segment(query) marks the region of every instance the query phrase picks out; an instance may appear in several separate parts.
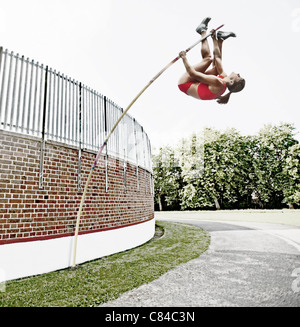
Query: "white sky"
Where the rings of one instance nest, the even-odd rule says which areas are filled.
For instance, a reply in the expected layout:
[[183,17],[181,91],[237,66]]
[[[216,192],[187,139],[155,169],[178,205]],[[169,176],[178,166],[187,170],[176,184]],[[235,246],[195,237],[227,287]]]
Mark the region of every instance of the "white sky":
[[[107,96],[125,109],[139,91],[166,65],[182,51],[201,38],[194,30],[205,16],[211,16],[210,29],[225,23],[223,31],[234,31],[238,38],[230,38],[223,43],[223,64],[225,73],[238,72],[246,79],[246,88],[240,93],[232,95],[229,104],[222,106],[213,101],[200,101],[187,96],[178,90],[177,81],[184,71],[184,67],[181,61],[177,62],[152,84],[129,111],[144,127],[150,138],[153,147],[169,144],[174,145],[180,138],[188,136],[194,131],[198,132],[205,127],[212,127],[222,130],[232,126],[244,134],[254,134],[266,123],[278,124],[282,122],[291,122],[300,131],[300,0],[205,0],[39,0],[0,0],[0,46],[45,64],[81,82]],[[193,65],[201,60],[199,45],[188,53],[188,58]]]

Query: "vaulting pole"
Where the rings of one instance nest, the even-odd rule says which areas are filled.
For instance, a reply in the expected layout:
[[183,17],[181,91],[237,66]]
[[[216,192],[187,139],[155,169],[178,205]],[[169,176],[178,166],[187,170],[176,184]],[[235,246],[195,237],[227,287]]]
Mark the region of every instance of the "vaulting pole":
[[[135,97],[124,111],[111,130],[108,134],[103,144],[99,150],[92,166],[87,180],[81,200],[80,207],[78,212],[76,226],[75,230],[74,241],[73,258],[72,267],[75,268],[76,264],[76,260],[77,244],[79,229],[81,215],[86,195],[91,178],[94,170],[96,166],[102,152],[112,134],[122,119],[137,100],[155,80],[156,80],[171,66],[180,59],[180,56],[177,56],[156,75],[152,78],[149,82]],[[211,32],[205,36],[184,51],[188,52],[192,49],[197,45],[205,40],[213,34]],[[224,26],[223,24],[215,29],[215,32]]]

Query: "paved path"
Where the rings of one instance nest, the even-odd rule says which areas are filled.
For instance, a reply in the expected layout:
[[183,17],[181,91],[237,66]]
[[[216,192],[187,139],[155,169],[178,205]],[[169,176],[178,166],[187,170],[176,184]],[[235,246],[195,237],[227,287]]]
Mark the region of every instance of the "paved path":
[[262,223],[226,222],[187,220],[181,221],[177,219],[175,221],[194,225],[205,229],[211,233],[211,244],[208,250],[199,257],[173,269],[154,281],[126,293],[114,301],[106,303],[102,306],[135,307],[156,307],[179,306],[183,307],[236,306],[253,306],[257,307],[270,306],[287,306],[300,307],[300,227]]

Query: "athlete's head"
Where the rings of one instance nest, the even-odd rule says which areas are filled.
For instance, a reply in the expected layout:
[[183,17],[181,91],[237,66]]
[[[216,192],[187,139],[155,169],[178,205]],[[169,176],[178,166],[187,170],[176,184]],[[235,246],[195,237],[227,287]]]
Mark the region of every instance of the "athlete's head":
[[235,93],[239,92],[243,90],[245,86],[245,79],[240,76],[241,75],[233,72],[228,76],[229,78],[229,83],[227,83],[227,87],[229,91],[225,96],[220,96],[218,100],[216,101],[220,104],[227,104],[229,100],[231,93]]
[[234,73],[234,72],[229,75],[229,80],[230,80],[228,85],[227,86],[230,92],[234,93],[239,92],[245,87],[245,79],[240,76],[240,74]]

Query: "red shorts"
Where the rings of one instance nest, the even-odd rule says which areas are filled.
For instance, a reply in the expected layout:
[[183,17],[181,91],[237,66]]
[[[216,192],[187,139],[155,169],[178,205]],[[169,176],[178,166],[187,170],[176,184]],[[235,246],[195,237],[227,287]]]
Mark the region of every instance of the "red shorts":
[[186,83],[178,85],[179,88],[182,92],[187,94],[187,92],[190,87],[193,83]]
[[[223,81],[224,87],[223,89],[220,93],[216,94],[211,92],[208,85],[203,83],[200,83],[197,90],[199,97],[202,100],[213,100],[217,98],[221,95],[226,91],[226,85]],[[187,94],[187,92],[191,85],[195,83],[189,82],[186,83],[178,85],[179,89],[183,92]],[[219,75],[218,77],[222,78],[223,80],[223,76]]]

